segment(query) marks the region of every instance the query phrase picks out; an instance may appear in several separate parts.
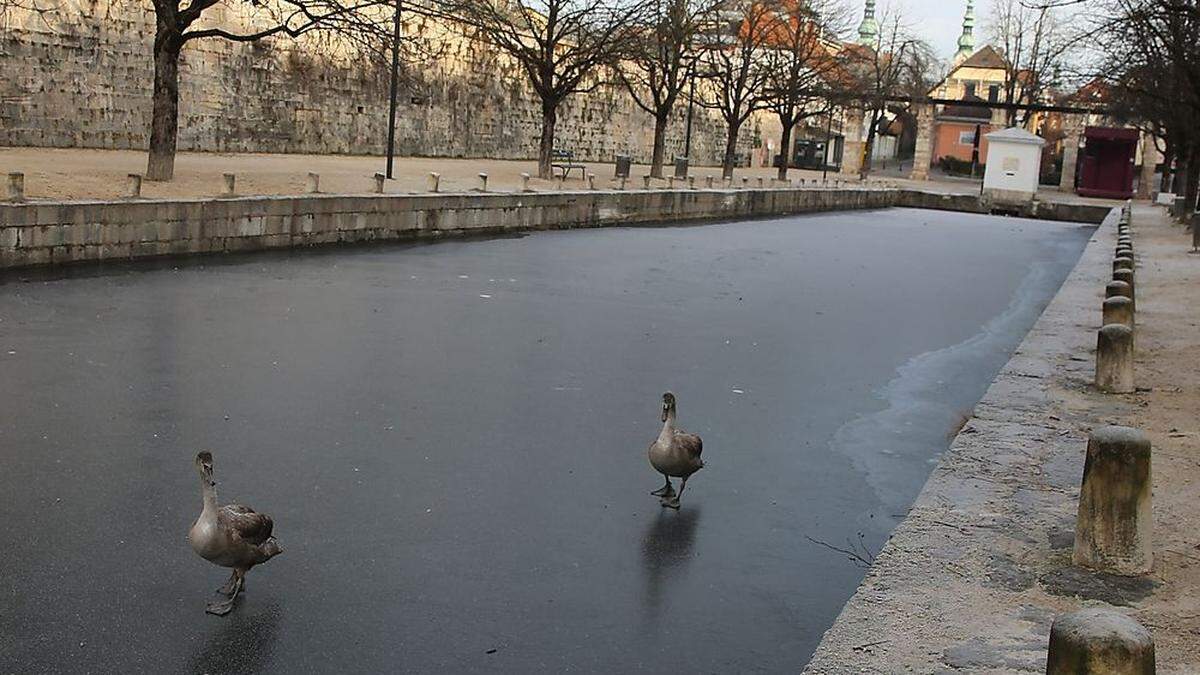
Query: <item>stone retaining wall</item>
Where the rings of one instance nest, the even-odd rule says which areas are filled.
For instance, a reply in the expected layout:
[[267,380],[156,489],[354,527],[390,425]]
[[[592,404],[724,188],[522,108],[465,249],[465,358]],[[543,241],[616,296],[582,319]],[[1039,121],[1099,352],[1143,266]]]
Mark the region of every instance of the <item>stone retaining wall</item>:
[[[932,195],[913,191],[857,188],[766,188],[756,189],[586,191],[542,193],[434,193],[410,195],[327,195],[157,201],[144,200],[9,204],[0,205],[0,268],[7,268],[170,255],[213,253],[481,233],[695,220],[738,219],[820,211],[910,206],[986,213],[986,204],[973,196]],[[1099,222],[1105,208],[1046,204],[1029,214],[1045,219]]]

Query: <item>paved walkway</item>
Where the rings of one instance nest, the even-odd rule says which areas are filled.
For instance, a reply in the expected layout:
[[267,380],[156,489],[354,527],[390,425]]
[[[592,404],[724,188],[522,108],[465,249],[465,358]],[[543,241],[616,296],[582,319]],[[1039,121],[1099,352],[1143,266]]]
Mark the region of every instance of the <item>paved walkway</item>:
[[[1113,606],[1131,615],[1154,632],[1160,674],[1200,672],[1200,511],[1200,433],[1194,417],[1200,402],[1200,337],[1199,256],[1188,255],[1190,240],[1158,208],[1142,205],[1135,208],[1133,224],[1138,255],[1138,394],[1102,395],[1091,386],[1095,332],[1099,325],[1104,284],[1109,280],[1116,225],[1110,220],[1097,232],[1068,281],[989,390],[932,475],[910,513],[881,552],[868,575],[823,640],[806,672],[813,673],[1023,673],[1044,672],[1050,623],[1055,615],[1085,606]],[[1122,424],[1145,429],[1154,444],[1155,568],[1147,578],[1127,578],[1088,573],[1070,565],[1080,477],[1089,429],[1104,424]]]

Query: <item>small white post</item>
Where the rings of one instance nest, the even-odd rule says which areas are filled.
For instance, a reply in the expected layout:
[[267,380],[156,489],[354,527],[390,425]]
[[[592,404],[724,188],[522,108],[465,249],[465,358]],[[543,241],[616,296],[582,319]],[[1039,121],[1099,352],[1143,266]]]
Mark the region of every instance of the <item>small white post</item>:
[[306,193],[320,193],[320,178],[319,174],[312,172],[307,172],[306,189]]
[[236,175],[232,173],[223,173],[224,196],[234,196],[236,193]]
[[531,192],[530,181],[531,177],[529,173],[520,173],[521,185],[521,192]]
[[594,173],[588,173],[587,178],[588,190],[596,190],[595,181],[595,177],[596,177]]
[[127,177],[127,182],[126,197],[133,199],[140,198],[142,183],[142,177],[140,174],[130,173]]
[[428,192],[439,192],[440,174],[436,172],[431,172],[428,174],[427,185]]
[[375,173],[373,177],[374,181],[374,193],[380,194],[384,193],[384,187],[386,178],[384,174],[380,173]]
[[478,191],[483,192],[487,192],[488,174],[481,172],[478,174],[479,184]]
[[644,189],[650,189],[651,183],[651,178],[648,174],[643,177],[643,183]]

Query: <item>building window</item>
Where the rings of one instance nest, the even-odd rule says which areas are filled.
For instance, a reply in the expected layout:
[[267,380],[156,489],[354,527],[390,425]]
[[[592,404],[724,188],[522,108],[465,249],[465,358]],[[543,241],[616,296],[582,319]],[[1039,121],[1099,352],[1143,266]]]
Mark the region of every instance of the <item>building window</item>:
[[967,83],[965,86],[965,97],[969,98],[975,96],[976,90],[976,83]]
[[990,85],[988,92],[988,102],[994,103],[999,100],[1000,86],[998,85]]
[[974,142],[975,132],[973,131],[961,131],[959,134],[959,138],[958,142],[960,145],[973,146]]

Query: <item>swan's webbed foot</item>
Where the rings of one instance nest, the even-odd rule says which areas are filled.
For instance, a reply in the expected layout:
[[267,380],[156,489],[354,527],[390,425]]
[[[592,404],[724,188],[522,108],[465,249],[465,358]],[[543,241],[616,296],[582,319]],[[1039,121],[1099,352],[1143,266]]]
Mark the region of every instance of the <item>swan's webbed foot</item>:
[[663,507],[679,510],[680,508],[680,500],[678,495],[674,494],[670,494],[669,496],[665,496],[661,498],[660,502]]
[[226,615],[232,611],[235,601],[235,597],[230,597],[224,600],[211,602],[206,605],[205,609],[206,613],[221,616]]
[[668,477],[664,486],[650,493],[651,495],[664,498],[668,498],[674,494],[674,489]]

